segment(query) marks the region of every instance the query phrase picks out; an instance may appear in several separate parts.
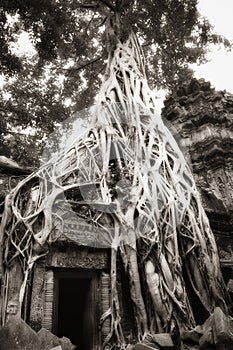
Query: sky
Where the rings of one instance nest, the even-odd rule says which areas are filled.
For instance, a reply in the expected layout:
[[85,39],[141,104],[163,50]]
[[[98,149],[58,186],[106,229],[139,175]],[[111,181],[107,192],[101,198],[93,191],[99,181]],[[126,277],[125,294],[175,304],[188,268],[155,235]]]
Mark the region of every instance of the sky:
[[[212,45],[209,49],[207,56],[208,62],[205,64],[199,65],[191,65],[191,67],[195,72],[195,78],[204,78],[204,79],[211,82],[212,87],[216,88],[216,90],[226,90],[229,92],[233,93],[233,49],[230,53],[216,45]],[[199,0],[198,9],[201,14],[209,19],[210,23],[214,26],[213,31],[220,35],[224,35],[229,40],[233,42],[233,0]],[[157,93],[158,100],[157,101],[157,110],[160,111],[163,106],[163,101],[166,94],[163,90]]]
[[[226,52],[223,48],[221,49],[215,46],[216,47],[211,47],[211,51],[208,53],[207,57],[210,61],[208,63],[198,66],[193,66],[195,73],[196,77],[200,78],[204,78],[210,81],[215,88],[219,90],[226,90],[233,93],[233,50],[230,52]],[[227,39],[233,42],[233,23],[232,18],[233,10],[233,0],[200,0],[199,3],[198,8],[201,13],[202,14],[209,18],[212,25],[214,25],[214,31],[218,34],[224,35]]]

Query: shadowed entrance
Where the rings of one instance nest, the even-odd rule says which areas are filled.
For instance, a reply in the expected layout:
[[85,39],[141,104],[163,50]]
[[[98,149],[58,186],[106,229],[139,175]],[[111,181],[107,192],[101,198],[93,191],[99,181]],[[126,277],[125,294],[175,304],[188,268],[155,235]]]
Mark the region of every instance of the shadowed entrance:
[[73,344],[77,345],[77,349],[84,350],[90,350],[95,348],[96,338],[96,313],[97,309],[96,304],[96,282],[97,278],[96,274],[88,272],[86,273],[72,272],[56,272],[55,295],[55,319],[54,317],[55,334],[60,337],[64,336],[70,339]]

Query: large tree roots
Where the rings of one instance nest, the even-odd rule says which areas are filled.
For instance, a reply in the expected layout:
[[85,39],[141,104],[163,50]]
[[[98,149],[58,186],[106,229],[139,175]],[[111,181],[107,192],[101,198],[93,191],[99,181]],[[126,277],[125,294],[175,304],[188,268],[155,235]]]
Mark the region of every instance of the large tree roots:
[[[68,220],[77,220],[93,227],[93,236],[88,238],[81,232],[77,232],[75,244],[111,248],[110,289],[110,309],[102,316],[101,323],[110,320],[111,329],[102,347],[115,345],[121,348],[126,347],[119,297],[116,279],[117,263],[117,251],[120,254],[129,283],[131,301],[133,305],[136,333],[136,337],[141,341],[151,334],[161,332],[177,332],[178,328],[187,330],[195,326],[196,322],[191,296],[198,300],[200,307],[208,314],[212,313],[215,306],[220,306],[226,313],[228,298],[220,271],[217,249],[206,215],[202,207],[190,168],[175,140],[159,116],[154,113],[155,98],[147,83],[144,73],[142,53],[135,37],[132,33],[126,41],[117,40],[114,53],[109,60],[106,77],[99,95],[98,106],[91,111],[93,123],[90,128],[82,137],[75,140],[71,146],[57,154],[36,172],[20,183],[6,201],[6,207],[1,227],[1,246],[3,279],[14,259],[20,261],[24,277],[19,294],[19,303],[21,308],[25,294],[28,275],[35,261],[46,254],[50,244],[58,239],[64,233]],[[2,318],[4,323],[7,301],[7,286],[2,293],[3,303]]]

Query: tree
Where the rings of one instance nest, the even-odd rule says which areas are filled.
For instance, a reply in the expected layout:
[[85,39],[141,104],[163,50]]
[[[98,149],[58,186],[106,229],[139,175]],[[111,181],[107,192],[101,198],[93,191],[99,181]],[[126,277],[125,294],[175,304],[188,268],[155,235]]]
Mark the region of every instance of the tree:
[[[115,4],[105,1],[112,12],[107,19],[107,39],[110,44],[106,73],[98,98],[97,106],[93,112],[93,119],[91,127],[83,137],[79,138],[67,149],[56,155],[37,171],[21,182],[6,200],[6,208],[1,224],[2,248],[2,269],[4,286],[13,272],[12,263],[17,261],[21,263],[23,275],[18,295],[19,313],[23,309],[28,277],[36,261],[45,255],[49,248],[49,243],[56,241],[66,225],[68,217],[85,223],[94,228],[91,241],[80,235],[73,241],[77,244],[111,248],[111,290],[110,309],[101,317],[101,324],[110,318],[111,328],[102,348],[112,347],[124,349],[127,345],[122,322],[116,277],[117,265],[117,254],[120,254],[129,283],[131,300],[136,328],[136,339],[142,341],[151,337],[158,332],[168,332],[179,335],[181,330],[192,329],[200,320],[196,314],[190,295],[194,295],[204,318],[211,314],[216,306],[220,306],[224,312],[228,313],[229,297],[221,274],[216,244],[198,194],[191,171],[175,140],[159,116],[154,113],[156,101],[146,79],[144,56],[134,32],[125,26],[124,15]],[[4,321],[9,290],[6,289],[3,295],[3,323]]]
[[[54,123],[62,122],[70,116],[71,110],[60,101],[61,89],[54,78],[48,77],[43,74],[35,77],[33,70],[34,61],[26,64],[19,77],[12,82],[10,81],[6,83],[4,90],[0,92],[1,99],[2,103],[1,114],[2,125],[0,137],[1,143],[0,152],[6,156],[12,157],[22,165],[28,165],[28,163],[35,166],[39,166],[40,158],[44,144],[44,136],[50,134],[54,129]],[[6,92],[8,92],[9,96],[5,96]]]
[[[105,26],[107,13],[116,9],[125,13],[125,36],[129,28],[133,27],[139,38],[146,56],[148,78],[151,86],[161,87],[171,89],[175,86],[177,81],[189,78],[192,73],[188,67],[188,63],[199,62],[205,60],[205,50],[208,43],[222,43],[229,47],[230,43],[224,38],[211,32],[211,26],[206,19],[201,18],[197,11],[197,1],[179,0],[157,1],[106,1],[48,0],[5,1],[0,2],[1,19],[1,37],[2,49],[0,57],[2,72],[6,75],[8,82],[4,87],[1,98],[2,106],[2,118],[4,126],[2,137],[5,141],[6,131],[12,132],[12,126],[20,125],[24,128],[33,125],[38,133],[38,139],[50,133],[55,122],[61,122],[70,113],[80,110],[93,104],[93,99],[100,86],[108,50],[105,44],[105,32],[101,29]],[[22,30],[28,31],[37,53],[31,62],[24,56],[12,53],[11,46]],[[22,160],[16,150],[13,155],[16,160]],[[26,136],[30,143],[35,142],[35,137],[30,141],[30,135]],[[69,109],[65,103],[68,97],[70,101]],[[6,94],[12,96],[6,102],[5,98]],[[10,75],[15,78],[9,80]],[[5,142],[10,142],[10,137]],[[5,146],[3,150],[7,154]]]

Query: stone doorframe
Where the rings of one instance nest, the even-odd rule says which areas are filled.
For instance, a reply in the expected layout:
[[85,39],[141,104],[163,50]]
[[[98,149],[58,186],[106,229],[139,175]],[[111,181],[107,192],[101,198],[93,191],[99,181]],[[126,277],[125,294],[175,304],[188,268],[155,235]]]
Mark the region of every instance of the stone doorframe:
[[104,322],[101,328],[99,322],[101,315],[105,313],[109,308],[110,304],[109,291],[110,278],[109,274],[105,272],[101,272],[98,280],[95,272],[80,270],[70,272],[69,273],[70,269],[64,269],[61,273],[61,270],[56,271],[55,269],[49,269],[45,271],[44,288],[43,306],[42,321],[42,327],[52,332],[56,329],[57,317],[56,307],[57,299],[55,295],[56,284],[57,282],[56,274],[61,274],[69,276],[69,274],[76,274],[78,278],[88,278],[92,275],[93,290],[95,291],[92,302],[97,304],[97,310],[94,316],[96,320],[96,333],[94,336],[94,346],[93,350],[100,348],[100,344],[104,344],[103,343],[106,337],[110,331],[110,320],[108,319]]
[[[56,271],[63,269],[65,271],[75,271],[82,273],[93,271],[99,274],[98,284],[97,288],[98,292],[98,298],[99,319],[108,310],[110,305],[109,286],[110,282],[109,269],[109,263],[108,252],[105,250],[95,250],[84,247],[66,247],[61,252],[60,248],[55,246],[52,249],[44,261],[39,262],[35,266],[32,287],[31,302],[29,318],[29,324],[37,331],[42,327],[52,332],[54,330],[53,326],[54,322],[54,295],[56,279],[55,275]],[[99,345],[103,343],[105,338],[110,331],[110,320],[106,319],[102,326],[98,325]]]

